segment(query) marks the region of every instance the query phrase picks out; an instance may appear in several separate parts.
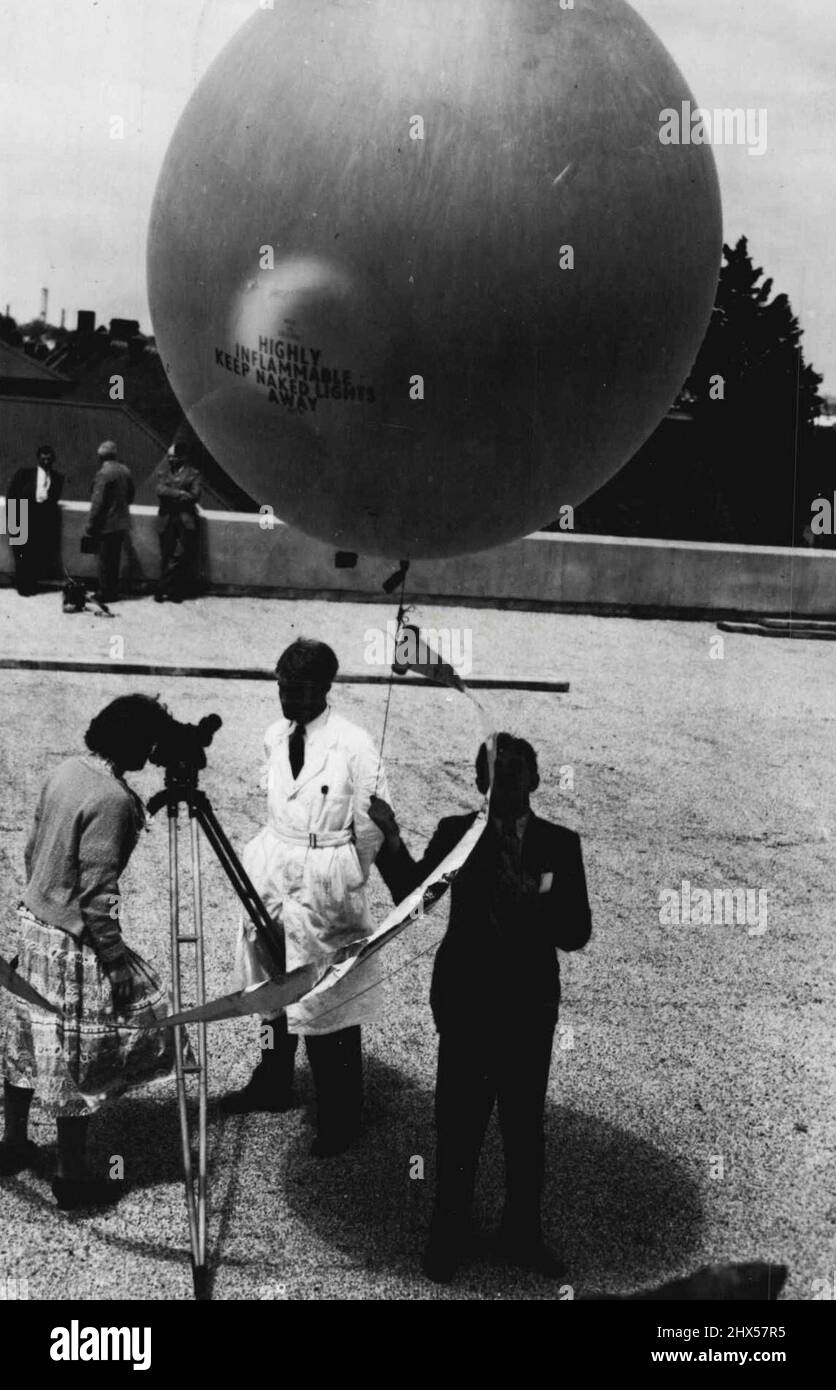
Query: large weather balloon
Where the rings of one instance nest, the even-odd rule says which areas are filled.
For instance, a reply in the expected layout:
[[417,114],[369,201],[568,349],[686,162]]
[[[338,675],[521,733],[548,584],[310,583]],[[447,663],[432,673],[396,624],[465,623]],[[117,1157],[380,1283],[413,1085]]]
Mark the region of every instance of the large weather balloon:
[[340,548],[399,557],[447,555],[483,549],[525,534],[591,494],[619,469],[659,422],[688,374],[712,309],[721,249],[721,216],[714,156],[706,144],[662,144],[663,112],[693,99],[678,69],[649,28],[623,0],[498,0],[278,0],[249,19],[197,87],[171,141],[156,190],[149,242],[150,300],[158,346],[180,402],[204,443],[240,485],[287,522]]

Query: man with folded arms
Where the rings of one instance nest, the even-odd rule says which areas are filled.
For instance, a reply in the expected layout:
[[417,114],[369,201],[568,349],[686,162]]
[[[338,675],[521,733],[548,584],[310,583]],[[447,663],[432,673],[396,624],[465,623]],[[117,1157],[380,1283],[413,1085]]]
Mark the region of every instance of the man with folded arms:
[[[496,1102],[505,1155],[506,1200],[499,1240],[500,1253],[510,1263],[531,1268],[548,1277],[561,1278],[566,1268],[544,1244],[541,1223],[541,1198],[544,1175],[543,1116],[560,995],[557,949],[580,950],[590,938],[591,920],[579,835],[534,815],[528,799],[539,783],[536,753],[528,742],[505,733],[498,734],[489,825],[452,884],[449,926],[435,959],[430,1001],[439,1037],[436,1101],[436,1194],[429,1241],[423,1260],[424,1273],[437,1282],[449,1282],[467,1251],[478,1156]],[[392,809],[375,797],[370,814],[385,836],[376,864],[397,901],[402,899],[439,865],[471,825],[476,813],[447,817],[440,822],[421,861],[416,863],[403,843]],[[489,785],[488,752],[483,744],[476,761],[476,785],[484,795]]]

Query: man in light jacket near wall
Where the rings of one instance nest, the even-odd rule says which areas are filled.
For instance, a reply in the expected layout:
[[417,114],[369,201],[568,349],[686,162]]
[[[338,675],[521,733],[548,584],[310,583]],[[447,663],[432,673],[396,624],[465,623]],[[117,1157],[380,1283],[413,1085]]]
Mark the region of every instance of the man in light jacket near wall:
[[119,574],[122,549],[126,536],[130,529],[130,507],[134,499],[135,490],[132,476],[128,467],[119,461],[116,442],[104,441],[97,450],[100,466],[93,482],[90,510],[81,548],[95,548],[98,553],[98,599],[105,604],[118,598]]

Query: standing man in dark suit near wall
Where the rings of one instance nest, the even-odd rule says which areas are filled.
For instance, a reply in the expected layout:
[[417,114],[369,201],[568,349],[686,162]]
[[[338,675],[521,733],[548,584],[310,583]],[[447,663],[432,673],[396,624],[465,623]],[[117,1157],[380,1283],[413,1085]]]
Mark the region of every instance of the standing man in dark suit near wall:
[[[499,1240],[500,1251],[508,1261],[558,1279],[566,1269],[544,1244],[541,1223],[541,1198],[544,1175],[543,1115],[560,994],[557,948],[570,951],[582,948],[590,938],[591,920],[579,835],[534,815],[528,799],[539,783],[536,754],[529,743],[505,733],[499,734],[488,827],[452,885],[449,927],[435,959],[430,1001],[439,1036],[436,1106],[437,1149],[435,1206],[423,1266],[427,1276],[441,1283],[451,1280],[466,1251],[479,1153],[494,1105],[497,1101],[506,1168],[506,1200]],[[416,864],[403,842],[390,807],[373,797],[370,814],[385,836],[376,864],[397,901],[406,896],[445,858],[472,822],[475,814],[446,817],[440,822],[421,862]],[[477,785],[484,794],[489,786],[487,750],[483,744],[476,761]]]
[[60,540],[60,518],[59,503],[63,490],[64,476],[54,468],[55,454],[51,446],[45,444],[37,448],[37,466],[18,469],[11,479],[7,491],[6,504],[15,503],[15,532],[25,539],[23,544],[12,544],[16,575],[15,579],[18,592],[22,597],[36,594],[38,578],[52,577],[59,560]]
[[166,598],[177,603],[196,591],[199,536],[197,507],[200,500],[202,482],[200,472],[189,463],[187,447],[183,441],[176,441],[156,469],[154,476],[157,496],[159,501],[158,528],[161,561],[160,574],[155,593],[155,600],[162,603]]
[[130,509],[135,493],[133,478],[127,466],[119,461],[116,442],[104,441],[97,450],[100,465],[93,482],[90,510],[83,540],[93,544],[98,552],[98,598],[104,605],[118,598],[120,566],[123,544],[130,527]]

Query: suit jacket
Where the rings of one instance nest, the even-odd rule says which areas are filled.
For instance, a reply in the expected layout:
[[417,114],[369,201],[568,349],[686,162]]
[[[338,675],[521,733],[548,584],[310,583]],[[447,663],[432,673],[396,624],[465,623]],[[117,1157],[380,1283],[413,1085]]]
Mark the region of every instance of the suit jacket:
[[200,499],[202,484],[201,475],[197,469],[185,462],[172,471],[167,455],[156,468],[154,476],[156,493],[159,501],[157,528],[160,535],[172,526],[194,531],[197,527],[197,505]]
[[[24,467],[15,472],[8,486],[6,496],[8,500],[24,500],[36,504],[37,474],[37,467]],[[46,501],[36,505],[44,509],[44,513],[49,510],[56,510],[62,494],[65,479],[63,474],[54,469],[52,469],[50,490]]]
[[[557,948],[570,952],[584,947],[591,934],[591,917],[579,835],[530,813],[524,832],[521,851],[522,894],[514,910],[498,910],[500,839],[491,822],[452,885],[449,927],[436,955],[431,990],[431,1007],[439,1031],[451,1028],[495,1027],[555,1015],[561,995]],[[397,902],[407,895],[443,860],[474,820],[476,813],[443,818],[439,824],[421,861],[416,863],[403,843],[394,853],[385,844],[377,858],[378,869]]]
[[100,467],[93,482],[90,511],[86,528],[86,534],[94,537],[130,529],[130,506],[133,501],[135,492],[133,478],[127,466],[116,460],[106,460]]

